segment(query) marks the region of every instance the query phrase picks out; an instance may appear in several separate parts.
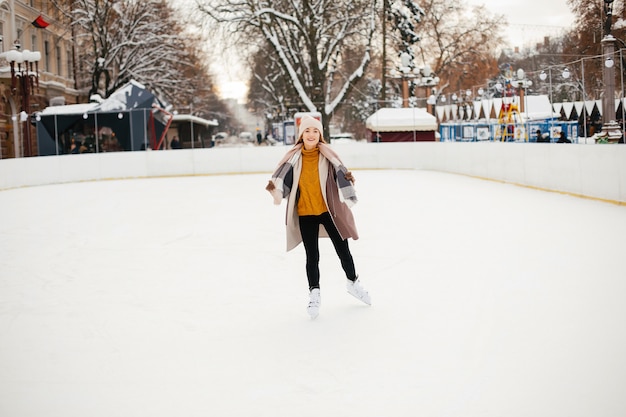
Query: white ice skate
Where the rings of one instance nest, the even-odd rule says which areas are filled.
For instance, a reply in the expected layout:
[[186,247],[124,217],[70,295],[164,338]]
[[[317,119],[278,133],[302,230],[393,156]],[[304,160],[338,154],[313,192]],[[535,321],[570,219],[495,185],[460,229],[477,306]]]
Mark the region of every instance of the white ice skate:
[[347,280],[347,291],[353,296],[366,304],[371,305],[371,299],[367,291],[361,286],[357,276],[357,278],[355,281]]
[[308,304],[307,311],[311,318],[314,319],[319,315],[319,309],[321,304],[321,300],[320,289],[315,288],[310,291],[310,299]]

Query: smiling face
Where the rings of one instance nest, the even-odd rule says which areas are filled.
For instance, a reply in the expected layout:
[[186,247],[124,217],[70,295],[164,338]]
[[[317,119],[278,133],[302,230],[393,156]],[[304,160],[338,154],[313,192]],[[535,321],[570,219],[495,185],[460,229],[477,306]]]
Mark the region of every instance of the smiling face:
[[313,149],[317,146],[320,141],[321,136],[321,132],[316,128],[312,127],[307,127],[303,132],[301,137],[303,142],[304,148],[307,150]]

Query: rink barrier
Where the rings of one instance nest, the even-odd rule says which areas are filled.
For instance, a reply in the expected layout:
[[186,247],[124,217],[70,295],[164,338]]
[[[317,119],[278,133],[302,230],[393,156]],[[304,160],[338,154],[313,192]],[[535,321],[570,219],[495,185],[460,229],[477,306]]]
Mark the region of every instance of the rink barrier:
[[[590,144],[514,143],[492,142],[410,142],[406,143],[368,143],[340,144],[335,147],[349,169],[401,169],[432,170],[465,175],[602,200],[622,204],[626,203],[626,146],[617,144],[594,145]],[[125,152],[51,156],[0,160],[0,190],[31,186],[97,180],[202,175],[257,173],[271,173],[287,148],[283,146],[265,147],[244,147]]]

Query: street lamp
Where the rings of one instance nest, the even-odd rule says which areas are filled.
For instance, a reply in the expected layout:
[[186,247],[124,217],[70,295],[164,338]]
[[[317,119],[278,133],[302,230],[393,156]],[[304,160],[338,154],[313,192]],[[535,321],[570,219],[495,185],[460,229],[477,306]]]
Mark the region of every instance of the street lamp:
[[[413,59],[409,53],[403,52],[400,57],[401,58],[400,75],[398,77],[396,71],[392,69],[392,76],[402,79],[402,93],[403,107],[405,108],[409,107],[409,79],[412,79],[415,86],[421,88],[431,88],[437,86],[440,80],[432,71],[432,70],[428,64],[421,68],[413,67]],[[429,101],[427,98],[427,104],[430,105]],[[429,99],[432,94],[432,90],[431,93],[428,97]]]
[[552,93],[552,83],[551,68],[548,68],[548,75],[543,69],[539,76],[540,80],[542,81],[546,81],[544,80],[549,79],[549,92],[550,112],[551,116],[550,117],[550,133],[552,130],[552,123],[554,116],[553,100]]
[[[552,92],[552,78],[551,71],[552,67],[548,67],[548,73],[545,72],[545,70],[542,70],[539,76],[539,77],[541,81],[545,81],[547,78],[549,81],[549,91],[550,101],[551,105],[553,103]],[[564,68],[561,74],[561,77],[565,80],[569,79],[571,75],[571,73],[568,68]]]
[[549,73],[547,74],[543,69],[538,78],[540,78],[542,82],[549,78],[549,91],[550,103],[551,107],[553,105],[552,92],[552,85],[551,68],[549,68]]
[[468,88],[465,92],[464,109],[464,119],[466,120],[470,120],[472,116],[473,107],[471,98],[472,94],[472,91]]
[[[11,93],[16,97],[21,95],[21,103],[20,120],[23,124],[23,128],[25,156],[32,156],[31,139],[29,122],[30,108],[30,97],[35,93],[35,88],[39,89],[38,63],[42,57],[39,51],[20,50],[20,45],[16,44],[14,49],[1,53],[0,56],[10,63],[11,75]],[[17,117],[13,115],[13,120],[17,121]]]
[[617,143],[622,138],[623,134],[619,126],[615,120],[615,72],[613,54],[614,56],[616,38],[611,33],[613,5],[613,0],[604,0],[604,8],[606,19],[604,27],[604,37],[601,42],[603,49],[603,56],[606,57],[604,62],[603,75],[604,88],[605,88],[603,100],[603,126],[599,136],[600,139],[610,143]]
[[429,113],[434,114],[433,108],[434,104],[435,106],[437,101],[435,94],[431,94],[428,98],[427,100],[428,110]]
[[520,97],[520,112],[523,113],[525,112],[525,91],[528,87],[532,86],[532,81],[526,78],[525,73],[523,69],[519,68],[517,71],[517,79],[510,82],[514,87],[518,88]]

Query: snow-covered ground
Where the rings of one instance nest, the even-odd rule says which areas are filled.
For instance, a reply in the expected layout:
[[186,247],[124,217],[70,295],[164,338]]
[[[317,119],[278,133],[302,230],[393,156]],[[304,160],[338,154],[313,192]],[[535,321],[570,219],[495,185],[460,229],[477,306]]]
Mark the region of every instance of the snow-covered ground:
[[626,412],[626,207],[449,174],[424,171],[356,171],[360,201],[354,211],[362,239],[350,243],[358,271],[374,302],[370,308],[346,294],[340,265],[328,240],[321,242],[322,309],[316,321],[306,315],[307,288],[302,247],[285,253],[284,206],[275,207],[265,189],[267,174],[167,178],[92,182],[14,189],[0,192],[0,417],[204,417],[208,416],[509,417],[623,417]]

